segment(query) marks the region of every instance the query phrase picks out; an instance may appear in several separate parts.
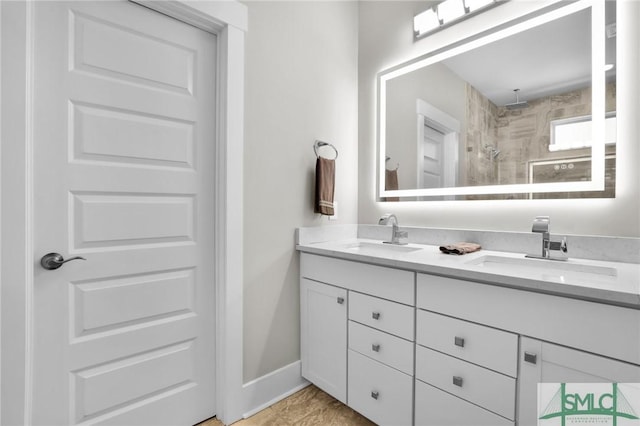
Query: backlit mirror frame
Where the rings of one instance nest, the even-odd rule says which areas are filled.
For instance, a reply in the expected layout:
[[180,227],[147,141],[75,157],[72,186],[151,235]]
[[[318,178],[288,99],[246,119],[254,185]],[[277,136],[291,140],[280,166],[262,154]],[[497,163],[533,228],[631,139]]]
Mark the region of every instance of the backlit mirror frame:
[[[389,197],[440,197],[444,196],[566,192],[603,191],[605,183],[605,52],[605,0],[579,0],[551,11],[454,47],[433,53],[428,53],[418,58],[398,65],[378,74],[378,191],[379,197],[383,199]],[[387,81],[399,77],[426,66],[440,62],[454,56],[583,10],[591,8],[592,57],[591,55],[592,113],[591,181],[494,185],[390,190],[385,190],[386,144],[386,125]]]

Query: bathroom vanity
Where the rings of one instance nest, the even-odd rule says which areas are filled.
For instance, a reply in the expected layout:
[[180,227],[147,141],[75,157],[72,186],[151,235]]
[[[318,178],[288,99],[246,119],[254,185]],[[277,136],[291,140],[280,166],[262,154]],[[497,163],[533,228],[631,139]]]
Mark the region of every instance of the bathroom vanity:
[[[570,262],[563,267],[541,263],[520,263],[520,254],[482,251],[464,256],[450,256],[439,253],[437,246],[414,244],[390,247],[378,241],[357,239],[298,244],[301,262],[301,345],[302,375],[317,386],[378,424],[385,425],[536,425],[538,416],[537,386],[540,382],[563,383],[605,382],[640,383],[640,289],[637,264],[609,262]],[[583,279],[585,286],[572,281]]]

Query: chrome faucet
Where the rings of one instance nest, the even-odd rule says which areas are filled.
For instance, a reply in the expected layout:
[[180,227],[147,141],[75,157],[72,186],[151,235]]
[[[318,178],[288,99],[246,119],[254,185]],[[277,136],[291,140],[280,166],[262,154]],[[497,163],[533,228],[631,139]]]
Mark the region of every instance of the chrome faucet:
[[389,244],[402,245],[406,245],[406,242],[400,242],[399,238],[408,238],[408,231],[400,231],[399,229],[397,217],[393,214],[384,214],[379,220],[379,225],[387,225],[392,221],[392,236],[390,241],[383,241],[383,243]]
[[542,234],[542,258],[549,258],[549,247],[550,235],[549,231],[550,219],[548,216],[539,216],[534,219],[532,227],[532,232]]
[[[549,230],[550,224],[550,220],[549,216],[539,216],[534,219],[532,227],[532,232],[542,234],[542,246],[541,255],[528,254],[526,257],[533,258],[537,258],[553,260],[567,260],[568,256],[566,254],[568,250],[566,237],[554,240],[551,236]],[[558,252],[556,254],[551,252]]]

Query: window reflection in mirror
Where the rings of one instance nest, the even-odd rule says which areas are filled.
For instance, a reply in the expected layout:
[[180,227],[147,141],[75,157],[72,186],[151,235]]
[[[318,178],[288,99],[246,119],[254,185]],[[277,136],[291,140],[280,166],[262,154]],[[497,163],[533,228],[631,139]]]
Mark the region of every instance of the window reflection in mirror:
[[[561,182],[585,182],[591,180],[591,141],[584,134],[584,126],[591,122],[592,106],[592,69],[591,8],[586,8],[527,30],[417,69],[386,81],[385,124],[386,190],[409,190],[425,188],[445,188]],[[605,147],[605,191],[461,195],[447,195],[435,197],[403,197],[399,200],[446,199],[574,198],[615,197],[615,124],[610,137]],[[605,54],[607,63],[605,108],[608,118],[615,119],[616,107],[615,2],[606,2],[606,29]],[[565,126],[572,123],[583,123],[583,126]],[[556,139],[562,133],[562,143]]]

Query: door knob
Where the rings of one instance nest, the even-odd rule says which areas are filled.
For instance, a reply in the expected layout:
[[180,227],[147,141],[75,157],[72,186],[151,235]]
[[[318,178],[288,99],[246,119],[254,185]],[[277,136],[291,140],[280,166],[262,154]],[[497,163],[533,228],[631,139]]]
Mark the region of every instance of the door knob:
[[64,260],[63,256],[58,253],[48,253],[41,258],[41,266],[45,269],[49,270],[53,270],[57,269],[63,265],[63,264],[73,260],[79,260],[77,259],[86,260],[85,258],[78,256],[74,257]]

